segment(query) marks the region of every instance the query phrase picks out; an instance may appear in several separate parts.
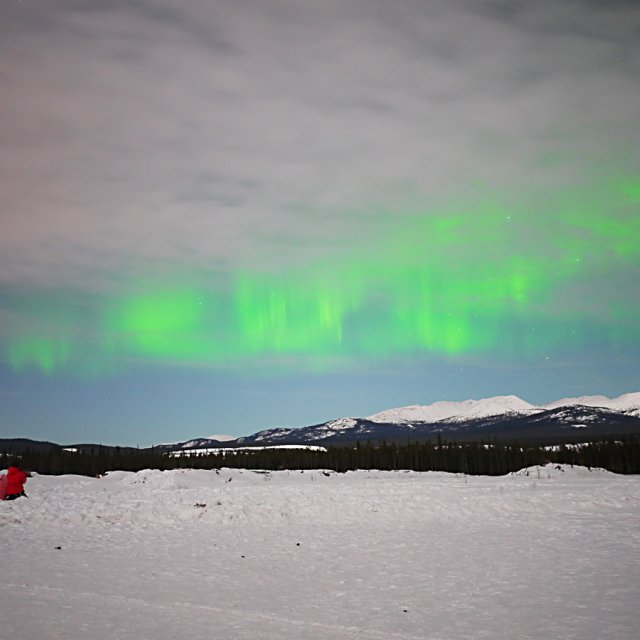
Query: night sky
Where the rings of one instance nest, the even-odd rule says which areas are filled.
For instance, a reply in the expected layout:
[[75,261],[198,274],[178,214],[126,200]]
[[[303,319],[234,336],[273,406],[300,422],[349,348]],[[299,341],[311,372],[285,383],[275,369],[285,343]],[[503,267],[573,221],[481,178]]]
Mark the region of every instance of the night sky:
[[214,434],[243,435],[274,426],[302,426],[344,416],[362,416],[395,406],[513,394],[535,403],[584,394],[615,395],[640,389],[640,6],[636,1],[306,0],[6,0],[0,14],[0,434],[67,443],[85,441],[145,445]]

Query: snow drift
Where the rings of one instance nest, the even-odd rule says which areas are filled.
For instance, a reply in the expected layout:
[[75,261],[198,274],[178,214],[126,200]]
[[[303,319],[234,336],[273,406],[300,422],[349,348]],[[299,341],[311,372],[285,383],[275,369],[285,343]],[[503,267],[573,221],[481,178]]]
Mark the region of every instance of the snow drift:
[[361,471],[341,475],[324,471],[300,472],[198,471],[194,470],[115,472],[103,477],[33,477],[26,486],[31,498],[0,504],[2,632],[6,637],[113,640],[158,640],[226,638],[237,640],[442,640],[540,638],[595,640],[635,640],[640,622],[638,580],[640,537],[640,478],[581,468],[541,467],[493,478],[431,473]]

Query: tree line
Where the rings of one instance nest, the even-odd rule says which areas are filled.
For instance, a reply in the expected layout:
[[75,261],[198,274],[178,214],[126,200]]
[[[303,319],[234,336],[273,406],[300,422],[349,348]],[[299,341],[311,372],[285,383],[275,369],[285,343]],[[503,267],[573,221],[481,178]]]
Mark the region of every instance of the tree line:
[[[623,439],[597,441],[580,445],[559,445],[555,447],[499,442],[449,442],[439,439],[435,441],[399,443],[357,443],[352,446],[330,446],[326,451],[305,449],[275,449],[227,451],[216,454],[208,453],[177,456],[158,449],[131,449],[95,446],[89,451],[68,451],[61,448],[48,451],[27,450],[20,455],[20,465],[38,473],[52,475],[72,474],[97,476],[113,470],[137,471],[149,468],[164,470],[179,468],[218,469],[223,467],[232,468],[275,470],[294,470],[325,469],[340,472],[362,469],[430,471],[442,471],[475,475],[502,475],[528,467],[550,463],[602,468],[621,474],[640,474],[640,438],[636,436]],[[9,463],[12,451],[4,451],[4,461]]]

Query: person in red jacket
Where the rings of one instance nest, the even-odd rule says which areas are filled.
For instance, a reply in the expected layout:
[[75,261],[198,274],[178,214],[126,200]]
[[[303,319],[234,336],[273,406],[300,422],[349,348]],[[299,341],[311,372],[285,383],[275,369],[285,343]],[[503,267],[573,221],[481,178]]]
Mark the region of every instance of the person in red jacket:
[[28,477],[30,477],[30,473],[21,469],[19,463],[15,463],[8,468],[6,482],[6,492],[4,500],[13,500],[26,495],[24,491],[24,485]]

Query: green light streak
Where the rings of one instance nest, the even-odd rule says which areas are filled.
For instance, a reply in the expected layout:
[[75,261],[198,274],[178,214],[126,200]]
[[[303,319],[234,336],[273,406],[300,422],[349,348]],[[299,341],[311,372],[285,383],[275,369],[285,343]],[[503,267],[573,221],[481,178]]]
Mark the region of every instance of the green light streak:
[[339,290],[326,288],[322,282],[305,282],[294,276],[273,278],[244,274],[236,280],[233,304],[242,352],[253,354],[263,352],[281,353],[296,353],[317,352],[342,344],[342,323],[349,305]]
[[62,341],[36,337],[25,336],[13,340],[8,346],[8,363],[13,370],[18,371],[34,368],[45,374],[50,375],[55,371],[66,366],[69,362],[70,349],[68,343]]

